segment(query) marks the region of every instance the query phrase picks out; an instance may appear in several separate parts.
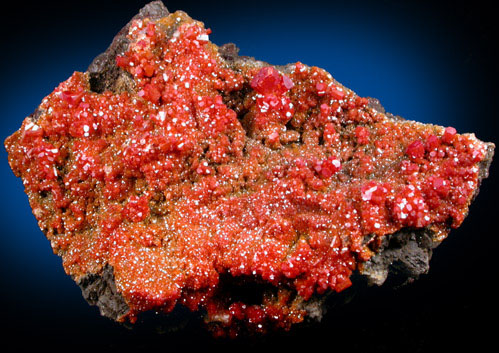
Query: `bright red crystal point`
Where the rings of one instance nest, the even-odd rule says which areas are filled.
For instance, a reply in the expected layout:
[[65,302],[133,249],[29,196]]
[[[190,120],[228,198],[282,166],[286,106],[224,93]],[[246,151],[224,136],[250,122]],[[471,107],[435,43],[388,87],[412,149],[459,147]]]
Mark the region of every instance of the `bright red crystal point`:
[[284,93],[290,89],[294,86],[293,82],[286,76],[279,73],[275,68],[271,67],[262,67],[252,80],[250,84],[253,89],[260,93],[264,95],[273,94],[280,94]]
[[406,154],[410,157],[414,159],[421,158],[423,157],[425,153],[425,149],[423,143],[420,141],[415,141],[409,145],[406,150]]
[[446,143],[451,144],[454,139],[454,135],[455,136],[457,132],[455,128],[451,127],[447,127],[444,132],[444,133],[442,137],[442,141]]

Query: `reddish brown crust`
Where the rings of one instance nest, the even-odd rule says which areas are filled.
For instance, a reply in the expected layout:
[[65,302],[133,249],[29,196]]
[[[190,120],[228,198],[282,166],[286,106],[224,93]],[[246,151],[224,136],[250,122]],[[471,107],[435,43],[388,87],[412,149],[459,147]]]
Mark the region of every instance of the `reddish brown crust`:
[[[404,228],[396,233],[386,236],[385,241],[379,249],[377,254],[364,264],[359,273],[366,278],[369,283],[379,285],[383,283],[389,274],[396,275],[399,279],[398,283],[406,283],[415,279],[420,275],[428,271],[432,250],[438,243],[432,242],[433,236],[432,231],[428,229],[413,230],[408,228]],[[122,54],[127,50],[128,42],[126,35],[130,24],[127,24],[115,38],[107,51],[96,58],[88,69],[91,90],[98,92],[109,90],[117,92],[134,90],[133,83],[128,73],[118,68],[115,63],[116,56]],[[78,283],[86,300],[91,304],[99,307],[102,315],[117,320],[127,312],[128,308],[123,297],[116,289],[112,267],[106,265],[101,273],[89,274],[79,279]],[[219,52],[229,65],[235,67],[241,63],[257,63],[254,58],[239,56],[237,47],[233,44],[227,44],[219,48]],[[167,15],[168,11],[160,1],[156,1],[147,5],[134,19],[147,17],[160,18]],[[493,144],[488,144],[485,158],[480,164],[480,170],[479,177],[480,181],[488,176],[488,171],[493,155],[494,148]],[[313,317],[318,318],[322,317],[322,310],[323,298],[316,298],[302,305]],[[386,112],[377,99],[369,99],[369,106],[395,120],[403,119]],[[42,112],[37,109],[32,115],[33,120],[37,120]],[[285,72],[290,68],[287,66],[277,67]],[[474,195],[478,195],[478,187]]]

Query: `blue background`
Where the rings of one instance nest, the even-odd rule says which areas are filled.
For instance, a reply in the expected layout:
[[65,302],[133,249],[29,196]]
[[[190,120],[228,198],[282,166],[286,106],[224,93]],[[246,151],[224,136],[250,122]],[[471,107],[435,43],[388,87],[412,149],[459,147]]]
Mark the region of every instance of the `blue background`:
[[[218,45],[231,41],[241,48],[240,54],[252,56],[273,64],[284,64],[297,61],[325,68],[339,81],[359,94],[378,98],[389,112],[414,120],[454,127],[460,132],[474,132],[480,139],[497,143],[497,35],[492,10],[479,2],[381,1],[259,1],[165,1],[170,11],[181,9],[213,30],[210,39]],[[491,288],[499,278],[494,270],[497,245],[496,227],[498,170],[495,162],[479,196],[472,206],[468,218],[434,253],[430,273],[412,285],[398,290],[374,289],[360,295],[346,307],[333,309],[321,325],[244,343],[250,349],[304,348],[312,341],[318,348],[322,342],[332,351],[334,346],[351,351],[425,351],[434,345],[462,347],[466,345],[485,344],[491,340],[492,328],[486,321],[498,307]],[[5,335],[21,334],[23,339],[14,341],[18,348],[29,345],[57,349],[69,343],[94,349],[161,346],[169,349],[216,345],[216,349],[240,349],[243,342],[214,341],[193,325],[178,334],[160,335],[144,327],[130,331],[100,316],[97,309],[84,302],[79,289],[63,271],[60,259],[55,256],[32,215],[20,180],[15,177],[8,166],[5,149],[0,148],[0,167],[2,189],[0,207],[0,292]],[[19,2],[3,14],[0,77],[0,138],[5,138],[19,128],[23,118],[31,113],[45,96],[75,71],[84,71],[94,57],[106,49],[113,37],[146,1]]]

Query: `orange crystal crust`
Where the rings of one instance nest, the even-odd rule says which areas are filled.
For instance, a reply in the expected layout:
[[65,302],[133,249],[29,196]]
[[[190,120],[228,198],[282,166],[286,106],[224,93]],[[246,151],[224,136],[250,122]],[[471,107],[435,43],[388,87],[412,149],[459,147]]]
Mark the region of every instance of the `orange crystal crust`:
[[[209,39],[210,30],[179,11],[157,21],[137,19],[130,28],[128,50],[116,58],[116,64],[133,78],[133,90],[120,93],[90,91],[88,74],[76,72],[41,102],[39,119],[26,118],[21,128],[6,140],[11,168],[22,179],[34,213],[69,275],[77,279],[89,273],[98,273],[107,263],[114,268],[116,286],[131,310],[120,319],[134,321],[139,313],[150,310],[169,312],[178,304],[207,311],[207,321],[217,322],[223,330],[235,335],[240,325],[263,331],[268,326],[287,327],[303,320],[306,313],[300,305],[314,294],[343,290],[351,285],[350,275],[375,253],[383,237],[405,227],[430,228],[438,242],[463,221],[478,182],[479,163],[485,157],[486,145],[471,135],[458,135],[455,129],[393,119],[369,107],[368,102],[337,82],[325,70],[296,63],[282,70],[259,62],[229,66]],[[257,281],[276,288],[275,294],[265,296],[260,304],[246,304],[220,292],[220,275]],[[173,22],[179,25],[173,35],[166,35]]]

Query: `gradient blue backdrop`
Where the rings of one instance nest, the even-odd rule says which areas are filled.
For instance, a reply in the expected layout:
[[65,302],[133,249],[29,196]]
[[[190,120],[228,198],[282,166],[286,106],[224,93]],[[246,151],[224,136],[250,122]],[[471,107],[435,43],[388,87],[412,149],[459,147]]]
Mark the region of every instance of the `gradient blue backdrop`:
[[[240,54],[252,56],[276,65],[299,61],[324,68],[338,80],[361,95],[379,98],[387,110],[409,119],[455,127],[460,132],[475,132],[480,139],[496,142],[497,58],[495,27],[488,8],[476,2],[474,7],[463,2],[345,1],[267,1],[229,2],[165,1],[171,12],[180,8],[212,29],[211,40],[217,44],[235,42],[241,49]],[[298,346],[307,340],[340,344],[343,348],[362,351],[367,347],[386,350],[423,351],[432,344],[471,344],[487,336],[487,326],[480,321],[497,305],[489,294],[490,284],[498,278],[491,268],[497,245],[493,222],[497,209],[496,166],[463,226],[453,233],[435,253],[430,273],[412,286],[396,291],[374,291],[332,314],[320,328],[306,329],[265,340],[266,347]],[[51,345],[52,336],[84,346],[96,345],[110,348],[123,346],[163,344],[164,337],[142,330],[128,331],[99,316],[96,308],[89,307],[83,299],[77,286],[65,275],[59,258],[55,256],[32,216],[20,179],[15,178],[8,165],[5,150],[0,148],[0,170],[2,184],[0,254],[0,289],[7,334],[23,334],[23,344]],[[84,71],[94,57],[104,50],[118,31],[146,2],[142,1],[103,1],[92,1],[17,3],[11,12],[5,11],[2,26],[0,136],[2,140],[18,128],[23,120],[57,84],[70,76],[73,71]],[[196,345],[196,340],[182,341],[194,332],[205,345],[214,343],[194,327],[188,332],[167,337],[170,344]],[[360,332],[360,336],[354,335],[336,322],[337,317]],[[250,345],[259,350],[260,340]],[[438,333],[443,326],[450,329]]]

